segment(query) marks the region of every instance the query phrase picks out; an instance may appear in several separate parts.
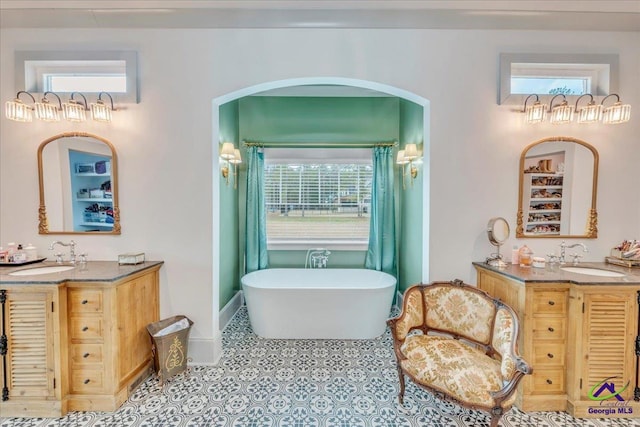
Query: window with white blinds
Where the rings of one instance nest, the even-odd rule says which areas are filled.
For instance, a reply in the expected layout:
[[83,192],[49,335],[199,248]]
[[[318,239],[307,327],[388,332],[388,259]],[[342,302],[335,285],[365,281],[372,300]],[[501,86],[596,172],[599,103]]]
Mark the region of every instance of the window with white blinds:
[[325,158],[328,151],[319,149],[306,149],[304,158],[282,159],[283,152],[269,159],[269,152],[265,153],[265,200],[267,212],[267,237],[269,246],[302,243],[310,244],[335,245],[345,244],[366,245],[368,241],[372,175],[372,167],[370,150],[365,151],[366,156],[354,156],[352,151],[340,152],[340,156],[333,159]]

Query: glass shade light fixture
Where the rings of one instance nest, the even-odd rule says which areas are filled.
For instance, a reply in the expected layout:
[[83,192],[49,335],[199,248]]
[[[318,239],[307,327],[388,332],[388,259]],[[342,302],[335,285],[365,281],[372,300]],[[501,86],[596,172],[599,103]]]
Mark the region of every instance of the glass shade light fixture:
[[[620,98],[618,94],[610,94],[603,99],[601,103],[604,109],[603,111],[602,118],[603,123],[608,124],[616,124],[628,122],[630,119],[630,109],[632,107],[628,104],[621,104]],[[615,96],[617,100],[614,104],[610,106],[605,108],[604,104],[607,99],[613,96]]]
[[232,142],[226,142],[222,144],[220,152],[220,158],[224,160],[224,163],[221,170],[222,175],[226,180],[226,184],[229,185],[229,164],[235,160],[235,148]]
[[[101,122],[112,122],[112,111],[115,111],[113,102],[113,98],[108,93],[104,92],[99,92],[98,98],[96,102],[90,104],[91,115],[93,120]],[[110,108],[102,99],[102,95],[108,95],[110,102]]]
[[404,150],[400,150],[397,156],[396,163],[402,167],[403,189],[406,189],[405,178],[406,173],[405,168],[406,165],[409,164],[409,174],[411,178],[411,184],[413,187],[413,182],[418,174],[418,170],[414,163],[415,160],[419,159],[419,155],[418,150],[416,144],[411,143],[405,145]]
[[16,95],[15,99],[11,101],[7,101],[5,104],[5,114],[7,118],[14,121],[23,122],[31,122],[33,119],[33,107],[24,103],[20,99],[20,94],[27,94],[32,100],[35,105],[35,98],[29,92],[23,91],[19,91]]
[[[41,101],[35,103],[35,107],[36,117],[41,120],[49,122],[60,122],[60,111],[62,111],[62,105],[60,97],[56,94],[48,91],[43,94],[43,97]],[[58,105],[56,107],[55,103],[51,103],[47,97],[47,95],[52,95],[56,97],[58,101]]]
[[[526,113],[525,121],[530,124],[539,123],[545,120],[547,109],[547,105],[541,103],[537,94],[530,94],[525,100],[522,112]],[[527,102],[533,97],[535,97],[535,102],[531,105],[527,106]]]
[[[584,94],[577,98],[575,106],[575,112],[578,116],[577,121],[579,123],[596,123],[600,121],[602,114],[602,105],[596,103],[592,95],[590,94]],[[578,104],[581,99],[587,96],[591,98],[588,104],[579,109]]]
[[[70,98],[68,102],[62,104],[64,116],[66,120],[74,122],[82,122],[86,121],[86,117],[87,103],[86,98],[81,93],[77,92],[72,92]],[[74,95],[79,94],[83,98],[84,103],[74,99]]]
[[[573,119],[573,107],[569,105],[565,95],[563,94],[559,94],[554,96],[551,100],[549,114],[550,112],[550,122],[553,124],[563,124],[570,123]],[[563,101],[558,105],[554,106],[554,100],[558,97],[562,97]]]

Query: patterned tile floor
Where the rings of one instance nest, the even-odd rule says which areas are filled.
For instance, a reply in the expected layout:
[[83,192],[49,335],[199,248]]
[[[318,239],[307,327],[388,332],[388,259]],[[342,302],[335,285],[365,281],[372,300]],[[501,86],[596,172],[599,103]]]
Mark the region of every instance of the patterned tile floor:
[[[374,340],[276,340],[261,339],[252,333],[246,309],[241,309],[223,332],[223,357],[217,366],[193,366],[188,374],[179,375],[162,387],[154,377],[141,385],[116,413],[74,412],[60,419],[24,418],[2,419],[1,427],[65,427],[70,426],[115,427],[318,427],[472,427],[488,426],[488,417],[482,412],[470,411],[442,401],[408,383],[404,407],[399,406],[396,399],[398,384],[390,332]],[[513,409],[502,418],[501,425],[505,427],[599,427],[640,426],[640,420],[575,419],[565,413],[552,412],[528,413]]]

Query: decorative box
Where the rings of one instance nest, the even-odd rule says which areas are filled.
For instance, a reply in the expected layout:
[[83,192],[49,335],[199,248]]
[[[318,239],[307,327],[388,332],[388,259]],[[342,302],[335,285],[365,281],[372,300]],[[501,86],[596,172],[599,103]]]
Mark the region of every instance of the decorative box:
[[145,254],[143,253],[125,253],[127,254],[122,254],[118,255],[118,263],[121,265],[130,265],[142,263],[145,261]]

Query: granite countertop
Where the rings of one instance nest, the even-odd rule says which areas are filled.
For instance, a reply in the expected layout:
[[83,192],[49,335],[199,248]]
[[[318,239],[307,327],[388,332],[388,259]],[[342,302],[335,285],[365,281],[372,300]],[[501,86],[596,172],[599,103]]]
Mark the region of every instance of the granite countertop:
[[618,272],[625,275],[621,277],[606,277],[587,274],[575,273],[565,271],[558,265],[551,265],[547,262],[545,268],[522,267],[507,263],[504,268],[500,268],[488,265],[486,262],[473,262],[473,265],[479,267],[502,274],[513,279],[529,283],[560,282],[566,282],[581,285],[631,285],[635,284],[640,285],[640,268],[634,268],[624,267],[602,262],[586,262],[580,263],[576,266],[569,264],[563,265],[562,267],[581,267],[594,268]]
[[[74,268],[66,271],[35,275],[13,276],[8,274],[18,270],[43,267],[60,266],[54,262],[43,262],[39,263],[13,267],[4,267],[0,268],[0,285],[7,284],[58,284],[66,282],[113,282],[138,272],[163,264],[163,261],[148,261],[134,265],[121,265],[116,261],[89,261],[84,264],[76,264]],[[66,263],[64,265],[70,265]]]

